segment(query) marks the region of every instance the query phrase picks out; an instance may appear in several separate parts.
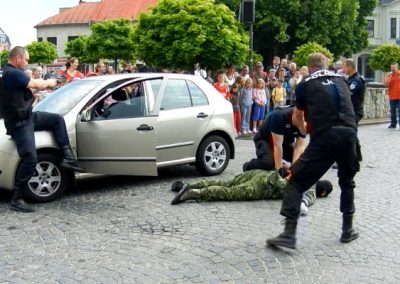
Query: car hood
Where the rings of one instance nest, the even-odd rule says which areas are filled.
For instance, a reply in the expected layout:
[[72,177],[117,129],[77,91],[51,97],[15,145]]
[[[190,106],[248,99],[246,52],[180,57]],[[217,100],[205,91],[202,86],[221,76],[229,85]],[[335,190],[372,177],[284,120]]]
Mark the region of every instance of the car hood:
[[0,119],[0,152],[2,152],[11,153],[15,151],[15,145],[10,136],[8,135],[6,135],[6,129],[4,125],[4,120],[2,119]]
[[[17,154],[16,148],[15,144],[9,135],[6,134],[6,129],[4,125],[4,120],[0,118],[0,152],[4,152],[8,153]],[[36,147],[37,149],[50,147],[51,148],[58,148],[56,141],[54,139],[53,135],[48,131],[37,131],[39,132],[35,132],[35,141]]]

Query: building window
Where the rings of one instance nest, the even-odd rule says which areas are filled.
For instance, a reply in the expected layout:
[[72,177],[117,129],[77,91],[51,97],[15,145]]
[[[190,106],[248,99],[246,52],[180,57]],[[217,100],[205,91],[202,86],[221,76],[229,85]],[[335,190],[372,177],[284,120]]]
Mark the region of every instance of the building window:
[[367,20],[367,23],[366,30],[368,34],[368,36],[372,38],[373,36],[374,38],[374,20]]
[[68,42],[73,40],[79,37],[77,36],[68,36]]
[[390,38],[396,38],[397,34],[397,23],[396,18],[391,18],[390,21]]
[[47,41],[53,44],[57,47],[57,37],[47,37]]
[[42,37],[38,37],[38,42],[42,42],[43,40],[43,38]]

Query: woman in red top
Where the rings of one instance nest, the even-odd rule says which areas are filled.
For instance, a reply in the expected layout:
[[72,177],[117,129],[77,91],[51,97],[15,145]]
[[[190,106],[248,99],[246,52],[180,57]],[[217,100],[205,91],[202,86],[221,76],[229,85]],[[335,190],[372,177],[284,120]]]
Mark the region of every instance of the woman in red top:
[[65,75],[67,79],[67,82],[69,82],[76,78],[82,79],[83,77],[84,79],[84,74],[76,70],[78,65],[79,65],[78,59],[74,57],[71,57],[67,62],[66,64],[67,70],[62,73],[62,75]]

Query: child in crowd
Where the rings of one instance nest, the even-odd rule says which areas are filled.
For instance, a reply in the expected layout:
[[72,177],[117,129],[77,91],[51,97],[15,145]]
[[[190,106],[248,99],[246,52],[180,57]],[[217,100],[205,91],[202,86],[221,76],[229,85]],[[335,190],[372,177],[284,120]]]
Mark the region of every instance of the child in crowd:
[[250,115],[253,102],[252,98],[253,88],[253,81],[250,77],[245,81],[245,85],[242,89],[240,93],[240,98],[241,120],[241,125],[242,133],[245,134],[250,134]]
[[239,87],[237,83],[234,83],[231,88],[230,95],[231,93],[230,101],[232,104],[233,110],[234,124],[235,130],[236,128],[237,135],[241,135],[240,123],[241,121],[240,104],[240,100]]
[[252,111],[253,129],[253,133],[257,133],[257,129],[264,119],[265,111],[266,97],[265,86],[265,82],[264,80],[260,78],[261,79],[257,79],[256,86],[253,91],[253,97],[252,95],[253,100]]
[[284,87],[283,86],[283,80],[279,79],[278,82],[277,86],[273,89],[271,97],[272,97],[273,105],[274,105],[274,109],[278,107],[283,106],[285,105],[286,97],[286,91]]
[[238,76],[235,81],[235,82],[238,86],[238,90],[240,94],[241,89],[244,87],[245,83],[245,78],[242,76]]
[[214,87],[225,99],[229,100],[230,96],[228,85],[225,83],[224,82],[224,78],[223,74],[225,74],[221,71],[220,70],[217,74],[215,79],[216,83],[214,83]]

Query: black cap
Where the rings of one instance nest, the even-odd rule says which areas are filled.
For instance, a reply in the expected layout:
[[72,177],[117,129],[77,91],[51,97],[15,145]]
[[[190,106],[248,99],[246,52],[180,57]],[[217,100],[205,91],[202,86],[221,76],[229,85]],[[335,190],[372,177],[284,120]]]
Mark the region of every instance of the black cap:
[[326,197],[332,192],[333,188],[333,186],[331,182],[327,180],[319,180],[316,184],[316,196],[319,197]]

